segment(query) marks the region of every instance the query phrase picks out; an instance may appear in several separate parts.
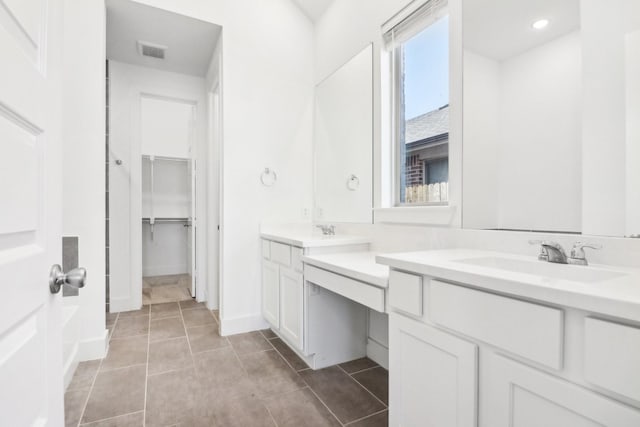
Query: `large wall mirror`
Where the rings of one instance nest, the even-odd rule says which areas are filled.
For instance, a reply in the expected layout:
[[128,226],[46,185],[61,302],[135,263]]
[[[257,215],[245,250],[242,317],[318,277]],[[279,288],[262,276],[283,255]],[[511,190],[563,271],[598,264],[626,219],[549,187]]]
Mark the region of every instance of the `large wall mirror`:
[[316,86],[315,126],[314,137],[314,220],[324,222],[347,222],[370,223],[372,219],[373,174],[372,168],[373,156],[373,47],[369,45],[361,52]]
[[640,0],[463,0],[464,60],[463,226],[468,228],[549,231],[614,236],[632,236],[640,233]]

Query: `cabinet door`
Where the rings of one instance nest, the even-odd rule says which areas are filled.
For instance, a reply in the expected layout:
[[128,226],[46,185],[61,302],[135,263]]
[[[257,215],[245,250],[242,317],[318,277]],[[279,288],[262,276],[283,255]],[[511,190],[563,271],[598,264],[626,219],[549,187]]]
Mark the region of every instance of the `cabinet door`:
[[281,268],[280,271],[280,334],[299,350],[303,350],[303,305],[304,301],[303,284],[303,275],[292,270]]
[[390,386],[389,425],[407,427],[475,427],[477,423],[477,346],[471,343],[427,325],[391,312],[389,316],[390,328],[389,359]]
[[483,412],[485,416],[482,423],[489,427],[594,427],[598,426],[617,427],[640,427],[640,411],[627,406],[568,382],[498,355],[488,354],[487,372],[483,372],[482,378],[486,380],[487,386],[483,388]]
[[263,316],[275,329],[279,329],[279,322],[280,318],[279,313],[279,303],[280,299],[279,282],[279,267],[274,262],[263,260],[262,267],[262,310]]

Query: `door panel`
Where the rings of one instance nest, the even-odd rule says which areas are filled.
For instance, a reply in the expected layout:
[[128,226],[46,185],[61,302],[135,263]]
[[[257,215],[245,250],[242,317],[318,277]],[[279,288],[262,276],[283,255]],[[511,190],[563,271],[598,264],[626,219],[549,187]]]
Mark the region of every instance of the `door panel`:
[[0,283],[0,408],[0,424],[15,426],[58,426],[64,424],[61,316],[61,294],[51,295],[48,286],[48,273],[52,264],[61,263],[61,216],[62,180],[60,92],[61,88],[60,69],[62,34],[62,2],[58,0],[0,0],[0,54],[2,58],[0,73],[0,273],[3,279]]
[[262,310],[264,318],[276,329],[278,329],[280,325],[279,320],[279,268],[277,264],[269,261],[263,261],[262,266]]
[[299,350],[303,351],[303,305],[304,301],[303,284],[303,278],[302,274],[282,268],[280,270],[280,332],[287,340]]
[[407,427],[475,427],[477,423],[477,346],[440,330],[391,312],[390,317],[389,369],[392,374],[390,378],[390,402],[389,425]]
[[488,425],[492,427],[593,427],[597,426],[618,427],[636,427],[640,425],[640,411],[627,406],[563,380],[495,354],[487,354],[489,371],[482,377],[486,379],[485,417]]

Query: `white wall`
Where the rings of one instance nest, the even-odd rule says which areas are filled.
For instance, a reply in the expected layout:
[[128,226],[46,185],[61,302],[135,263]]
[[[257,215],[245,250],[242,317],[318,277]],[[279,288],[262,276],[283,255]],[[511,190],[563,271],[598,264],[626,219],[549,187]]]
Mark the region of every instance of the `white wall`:
[[500,115],[500,66],[498,62],[466,50],[464,56],[464,121],[463,125],[464,143],[463,168],[464,183],[463,188],[463,226],[467,228],[498,228],[499,188],[499,159],[500,133],[499,129]]
[[640,115],[640,28],[626,34],[626,59],[626,73],[625,77],[626,85],[626,203],[626,226],[625,235],[640,234],[640,193],[639,189],[640,181],[640,120],[637,119]]
[[[223,126],[224,130],[223,173],[223,214],[221,220],[223,236],[223,268],[221,317],[223,334],[246,331],[265,326],[260,309],[260,280],[259,223],[264,220],[300,220],[304,209],[311,209],[311,154],[313,99],[313,26],[306,16],[289,0],[258,1],[242,0],[218,0],[206,2],[198,0],[145,0],[140,2],[215,23],[223,27],[222,47],[223,55]],[[268,188],[262,186],[258,177],[265,167],[273,168],[279,176],[275,186]]]
[[154,96],[144,96],[141,100],[141,154],[171,157],[190,158],[193,112],[193,105],[182,100],[158,98]]
[[188,264],[187,249],[187,229],[182,224],[170,223],[159,223],[154,226],[153,241],[151,237],[150,225],[145,223],[142,227],[142,271],[144,277],[154,276],[181,274],[187,274],[189,268]]
[[471,52],[465,52],[464,193],[464,226],[472,228],[528,229],[562,231],[580,231],[582,210],[581,127],[582,100],[581,95],[581,35],[575,32],[499,63]]
[[[118,62],[110,60],[110,248],[110,305],[113,312],[140,308],[142,301],[143,252],[142,237],[142,173],[140,128],[141,124],[141,103],[143,97],[151,96],[182,100],[194,105],[196,110],[195,142],[206,139],[205,79],[201,78],[157,70]],[[170,235],[162,234],[164,245],[182,245],[183,234],[176,231],[175,227],[164,230]],[[206,267],[197,273],[206,278]],[[164,216],[163,211],[158,210],[153,216]],[[147,263],[156,267],[161,261]],[[123,161],[120,166],[115,163],[116,158]],[[206,217],[203,226],[206,231]],[[165,227],[159,224],[156,228]],[[171,151],[166,154],[178,153]]]
[[67,0],[64,4],[64,25],[63,138],[63,164],[58,166],[63,172],[63,235],[79,236],[79,265],[87,269],[87,282],[77,297],[68,297],[64,299],[65,304],[78,305],[77,320],[79,327],[79,360],[97,359],[104,356],[107,344],[105,322],[105,95],[105,64],[104,60],[105,26],[104,5],[100,2],[82,2]]

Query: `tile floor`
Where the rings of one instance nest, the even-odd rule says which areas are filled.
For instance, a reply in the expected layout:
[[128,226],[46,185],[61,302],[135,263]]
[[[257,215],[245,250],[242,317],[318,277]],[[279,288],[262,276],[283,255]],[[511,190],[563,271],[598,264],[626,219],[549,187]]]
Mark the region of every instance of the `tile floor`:
[[388,386],[388,372],[367,358],[316,371],[311,370],[270,330],[225,337],[218,335],[217,313],[191,300],[147,305],[135,312],[106,315],[110,333],[110,351],[105,359],[81,363],[65,395],[66,425],[102,427],[166,426],[195,427],[206,426],[279,427],[322,426],[377,427],[387,425]]
[[152,304],[165,303],[191,299],[191,280],[189,274],[182,274],[180,275],[171,275],[143,277],[143,305]]

